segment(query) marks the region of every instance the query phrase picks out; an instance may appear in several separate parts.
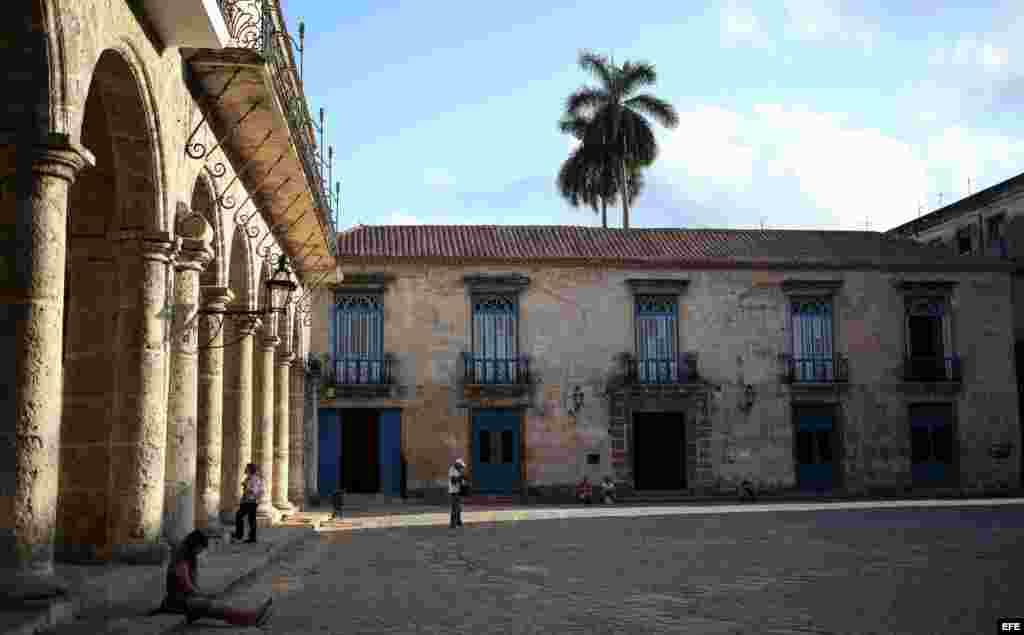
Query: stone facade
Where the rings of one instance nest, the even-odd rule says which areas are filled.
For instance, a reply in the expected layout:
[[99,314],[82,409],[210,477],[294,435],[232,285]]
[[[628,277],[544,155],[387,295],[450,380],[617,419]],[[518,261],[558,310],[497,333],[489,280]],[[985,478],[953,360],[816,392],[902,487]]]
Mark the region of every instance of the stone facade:
[[[627,490],[633,486],[632,413],[666,411],[686,413],[686,486],[694,492],[733,492],[742,480],[751,480],[761,491],[782,491],[795,487],[793,407],[803,404],[836,404],[839,415],[841,488],[854,493],[910,486],[908,406],[934,402],[952,404],[958,445],[956,486],[967,489],[1018,486],[1016,426],[1018,408],[1013,357],[1009,273],[737,270],[653,271],[525,264],[521,266],[407,265],[345,267],[346,280],[357,281],[374,272],[384,281],[384,349],[397,363],[395,385],[388,396],[358,399],[336,392],[333,399],[321,392],[320,408],[400,408],[408,490],[441,490],[452,459],[471,456],[471,409],[505,406],[522,408],[522,488],[565,492],[585,474],[596,480],[609,473]],[[519,351],[529,354],[533,381],[520,397],[473,395],[460,378],[460,353],[470,350],[470,306],[466,275],[527,276],[518,305]],[[680,297],[678,349],[697,353],[701,381],[690,386],[662,388],[624,385],[618,375],[617,355],[635,352],[633,287],[651,279],[675,281]],[[951,283],[952,340],[964,366],[962,383],[934,385],[902,379],[905,344],[903,285],[938,280]],[[849,360],[849,382],[822,386],[803,386],[785,382],[780,357],[788,352],[787,300],[797,285],[831,288],[835,314],[834,350]],[[315,310],[310,349],[316,353],[330,350],[331,301],[325,299]],[[583,391],[584,404],[575,417],[569,415],[570,395],[577,386]],[[1013,456],[994,459],[990,447],[1010,442]],[[588,463],[588,454],[599,456],[597,464]]]
[[[256,270],[271,252],[290,254],[298,237],[269,230],[275,207],[255,210],[245,181],[235,172],[238,156],[197,161],[183,152],[189,142],[202,141],[210,147],[218,140],[185,82],[183,50],[160,41],[139,3],[36,0],[14,0],[11,7],[25,16],[24,46],[6,48],[0,56],[9,97],[1,107],[9,126],[0,132],[0,224],[3,228],[3,323],[20,325],[4,339],[4,423],[0,424],[0,457],[11,468],[0,475],[0,595],[44,597],[61,589],[53,574],[53,555],[77,561],[160,562],[171,543],[198,525],[219,533],[216,518],[240,487],[236,464],[253,453],[239,425],[251,425],[253,368],[251,337],[234,337],[251,326],[197,311],[257,308]],[[268,404],[285,414],[278,442],[288,438],[288,407]],[[294,310],[286,327],[304,330]],[[223,203],[228,192],[240,206],[231,210]],[[300,296],[313,281],[298,278]],[[288,451],[275,455],[287,462]]]

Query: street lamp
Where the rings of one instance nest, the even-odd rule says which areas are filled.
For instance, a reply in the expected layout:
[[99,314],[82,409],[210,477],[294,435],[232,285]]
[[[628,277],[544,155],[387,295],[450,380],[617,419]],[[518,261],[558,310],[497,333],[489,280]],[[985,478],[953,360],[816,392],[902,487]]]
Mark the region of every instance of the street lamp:
[[286,312],[292,295],[298,286],[291,280],[292,271],[288,264],[286,256],[282,254],[278,258],[277,266],[272,276],[266,281],[267,291],[266,297],[269,304],[263,308],[267,314],[275,313],[282,314]]
[[577,415],[582,408],[584,403],[584,394],[579,385],[576,385],[570,396],[571,398],[571,403],[568,408],[568,414],[575,419]]

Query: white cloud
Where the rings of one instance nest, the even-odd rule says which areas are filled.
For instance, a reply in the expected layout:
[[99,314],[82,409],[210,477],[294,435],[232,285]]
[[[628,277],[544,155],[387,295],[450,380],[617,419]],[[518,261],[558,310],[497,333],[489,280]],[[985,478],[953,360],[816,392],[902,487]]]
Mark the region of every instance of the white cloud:
[[929,63],[935,66],[946,67],[951,66],[963,68],[969,72],[977,68],[992,72],[1000,71],[1009,63],[1010,51],[1008,47],[999,45],[995,42],[1004,38],[996,34],[988,34],[989,42],[970,35],[960,37],[952,45],[939,47],[933,50],[929,57]]
[[440,168],[425,168],[423,177],[426,185],[433,187],[439,187],[444,188],[453,186],[456,183],[454,177],[446,169]]
[[828,0],[784,0],[784,5],[787,16],[787,33],[791,38],[802,41],[823,42],[839,42],[858,45],[867,54],[872,54],[875,44],[877,28],[867,22],[865,18],[854,13],[845,11],[839,2]]
[[421,224],[415,217],[407,213],[403,210],[393,210],[385,224],[392,225],[416,225]]
[[733,0],[720,7],[720,41],[723,47],[734,48],[742,45],[762,49],[772,48],[772,44],[763,29],[758,18],[750,8],[740,5]]
[[857,125],[846,114],[817,112],[803,107],[763,104],[743,113],[707,106],[680,113],[680,126],[662,139],[662,154],[654,169],[682,196],[701,205],[727,200],[739,212],[732,217],[736,223],[757,226],[757,215],[767,215],[771,227],[829,227],[843,229],[864,229],[866,219],[873,230],[884,230],[916,216],[919,203],[933,209],[937,192],[944,191],[946,204],[966,194],[967,178],[971,177],[976,191],[1012,174],[1013,167],[1024,164],[1024,143],[959,127],[946,128],[919,147],[874,129]]

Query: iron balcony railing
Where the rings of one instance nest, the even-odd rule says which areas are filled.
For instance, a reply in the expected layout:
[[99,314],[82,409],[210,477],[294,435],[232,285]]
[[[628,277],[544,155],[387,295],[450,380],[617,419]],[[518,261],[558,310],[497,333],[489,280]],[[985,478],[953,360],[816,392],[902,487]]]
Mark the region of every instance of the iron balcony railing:
[[808,357],[797,357],[786,355],[786,378],[789,383],[843,383],[848,382],[849,376],[848,359],[843,355]]
[[527,384],[530,380],[529,355],[519,355],[501,358],[479,356],[469,352],[463,353],[464,365],[464,383],[473,385],[478,384]]
[[903,371],[903,378],[908,381],[947,381],[958,382],[962,380],[960,356],[906,356],[904,360]]
[[325,385],[332,386],[371,385],[385,385],[392,384],[393,359],[386,355],[378,358],[350,357],[342,357],[330,359],[327,365],[327,371],[323,379]]
[[626,382],[634,384],[684,384],[697,381],[699,377],[696,353],[689,352],[661,358],[645,357],[638,358],[630,356],[626,360]]
[[264,57],[270,69],[274,88],[286,116],[293,139],[309,183],[311,183],[319,220],[332,256],[337,257],[337,233],[329,184],[325,183],[322,173],[323,155],[318,156],[314,125],[310,115],[301,80],[297,73],[291,48],[291,37],[288,33],[277,0],[217,0],[229,31],[234,47],[256,50]]

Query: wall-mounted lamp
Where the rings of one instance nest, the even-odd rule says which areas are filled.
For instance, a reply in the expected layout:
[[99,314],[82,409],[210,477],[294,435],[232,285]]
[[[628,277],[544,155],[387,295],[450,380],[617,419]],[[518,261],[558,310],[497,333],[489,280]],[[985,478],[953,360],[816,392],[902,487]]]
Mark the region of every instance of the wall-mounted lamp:
[[754,387],[748,383],[744,388],[743,397],[740,406],[742,410],[747,411],[752,410],[756,395]]
[[570,396],[570,403],[567,409],[568,413],[571,417],[575,418],[584,405],[584,394],[579,385],[577,385],[573,390]]

